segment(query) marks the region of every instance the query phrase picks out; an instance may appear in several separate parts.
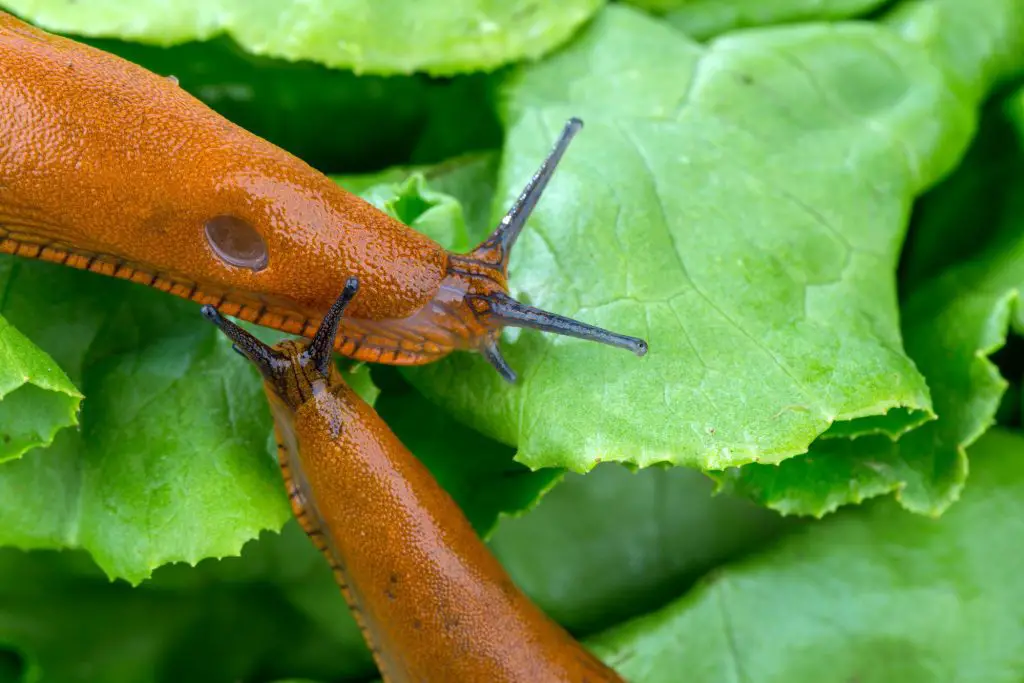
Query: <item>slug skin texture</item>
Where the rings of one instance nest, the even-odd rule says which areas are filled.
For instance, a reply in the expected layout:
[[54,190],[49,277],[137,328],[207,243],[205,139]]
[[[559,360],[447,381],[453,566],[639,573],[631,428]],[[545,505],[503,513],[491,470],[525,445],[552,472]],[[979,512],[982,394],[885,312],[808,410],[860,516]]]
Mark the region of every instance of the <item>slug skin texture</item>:
[[498,337],[503,326],[530,327],[618,346],[643,356],[647,343],[524,305],[506,295],[509,251],[571,138],[583,125],[573,118],[550,156],[493,235],[469,254],[456,255],[345,190],[297,158],[224,119],[181,88],[173,77],[161,76],[105,52],[40,31],[0,11],[0,252],[50,261],[140,283],[217,308],[220,312],[290,333],[311,336],[348,276],[359,277],[363,293],[339,328],[335,349],[361,361],[408,365],[432,362],[459,348],[481,352],[508,381],[516,378],[498,351]]
[[520,591],[475,532],[461,510],[421,462],[410,453],[369,405],[344,383],[331,359],[331,341],[344,311],[358,289],[358,280],[351,277],[311,342],[287,341],[270,348],[207,306],[203,311],[260,370],[275,423],[281,468],[295,516],[328,561],[386,682],[540,683],[621,683],[621,679],[550,619]]

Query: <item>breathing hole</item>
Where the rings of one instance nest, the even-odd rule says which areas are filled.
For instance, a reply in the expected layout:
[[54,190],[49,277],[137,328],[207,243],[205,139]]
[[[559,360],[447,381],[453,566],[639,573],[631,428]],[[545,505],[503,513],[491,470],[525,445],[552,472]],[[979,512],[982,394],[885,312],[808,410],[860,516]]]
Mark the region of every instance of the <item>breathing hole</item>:
[[217,256],[228,264],[256,271],[266,268],[268,261],[268,251],[266,243],[260,234],[247,222],[231,215],[222,215],[209,219],[205,225],[205,232],[208,242]]

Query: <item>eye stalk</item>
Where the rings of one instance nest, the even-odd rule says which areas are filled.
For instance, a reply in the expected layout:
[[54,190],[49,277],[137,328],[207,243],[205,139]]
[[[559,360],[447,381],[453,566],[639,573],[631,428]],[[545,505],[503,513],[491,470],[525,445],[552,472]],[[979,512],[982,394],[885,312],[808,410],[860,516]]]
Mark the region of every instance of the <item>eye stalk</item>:
[[348,277],[342,291],[321,322],[311,342],[305,352],[308,358],[312,362],[319,373],[325,377],[328,376],[335,340],[345,310],[358,291],[359,285],[358,277]]
[[529,328],[596,342],[630,351],[641,358],[648,352],[648,343],[642,339],[616,333],[572,319],[529,306],[501,293],[495,293],[488,296],[489,314],[504,326],[513,327]]
[[264,343],[243,329],[220,314],[213,306],[204,305],[201,310],[202,315],[213,323],[233,342],[232,346],[235,351],[255,364],[265,378],[269,379],[280,373],[289,363],[288,359],[278,351]]
[[474,250],[474,254],[485,250],[495,250],[497,259],[507,267],[508,257],[525,224],[541,197],[571,141],[583,127],[582,119],[574,117],[568,120],[554,146],[513,204],[489,237]]
[[[492,287],[486,282],[496,280],[492,273],[491,277],[478,278],[478,291],[467,294],[467,298],[477,304],[474,308],[478,315],[486,315],[491,327],[524,327],[595,342],[631,351],[638,356],[645,356],[649,347],[645,340],[611,331],[526,305],[512,298],[505,292]],[[554,146],[512,206],[489,237],[466,257],[460,258],[476,268],[491,268],[500,272],[500,280],[507,280],[509,258],[514,245],[570,143],[583,126],[581,119],[571,118],[566,124]],[[510,382],[516,382],[516,375],[502,356],[496,333],[480,343],[479,350],[504,379]]]
[[300,365],[305,366],[312,364],[317,373],[324,378],[328,379],[335,338],[345,310],[359,289],[358,277],[348,277],[342,291],[321,322],[312,340],[306,346],[289,344],[276,347],[270,347],[245,330],[225,318],[213,306],[204,305],[201,310],[202,315],[215,324],[233,343],[233,348],[241,355],[253,362],[266,379],[277,378],[284,369],[288,368],[296,354]]

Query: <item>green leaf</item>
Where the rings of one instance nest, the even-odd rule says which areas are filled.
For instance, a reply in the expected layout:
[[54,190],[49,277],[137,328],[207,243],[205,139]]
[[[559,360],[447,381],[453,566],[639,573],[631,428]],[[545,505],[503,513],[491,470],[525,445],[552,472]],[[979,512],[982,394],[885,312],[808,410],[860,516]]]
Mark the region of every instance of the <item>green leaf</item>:
[[[902,254],[901,272],[901,290],[911,291],[949,267],[973,257],[987,246],[999,228],[1006,205],[1004,188],[1010,187],[1024,172],[1024,155],[1016,120],[1024,121],[1024,90],[1015,96],[1001,97],[989,103],[984,111],[979,132],[963,162],[954,173],[928,192],[915,207],[913,224]],[[969,223],[971,230],[963,229]]]
[[[822,442],[813,446],[810,454],[773,467],[755,465],[727,471],[717,476],[725,490],[745,494],[782,512],[821,515],[848,501],[858,502],[867,496],[894,491],[907,509],[937,516],[958,499],[969,469],[965,449],[993,424],[1008,383],[988,357],[1006,343],[1007,331],[1024,332],[1024,315],[1019,302],[1024,283],[1024,185],[1020,176],[1006,171],[1024,168],[1024,89],[998,107],[1008,113],[1017,113],[1018,137],[1002,137],[997,173],[975,153],[961,172],[930,196],[917,227],[915,244],[924,244],[927,252],[919,261],[932,268],[939,245],[952,230],[986,218],[992,222],[972,231],[973,243],[960,253],[971,257],[914,286],[902,310],[905,347],[928,380],[938,420],[893,442],[884,438],[865,438],[852,443]],[[940,209],[950,209],[949,196],[962,200],[952,215]],[[989,150],[994,144],[983,138],[978,150]],[[963,243],[955,236],[950,248]],[[995,174],[1001,182],[986,183]]]
[[[32,449],[52,443],[56,434],[63,428],[77,424],[77,412],[82,396],[74,385],[51,358],[33,344],[0,314],[0,463],[20,456]],[[3,291],[2,276],[0,272],[0,291]]]
[[396,183],[381,183],[368,188],[361,192],[362,197],[382,210],[455,251],[466,251],[469,247],[467,231],[461,205],[457,200],[449,195],[429,189],[421,172],[415,172]]
[[886,0],[830,0],[826,2],[813,0],[626,0],[631,4],[652,11],[665,14],[666,20],[695,39],[703,40],[733,29],[817,20],[839,20],[864,15],[884,5]]
[[934,62],[944,67],[948,75],[949,87],[968,99],[978,100],[994,87],[1024,71],[1024,6],[1017,0],[917,0],[899,3],[886,19],[886,24],[907,40],[924,48]]
[[493,153],[479,153],[470,155],[464,155],[433,166],[423,172],[430,188],[440,193],[449,195],[455,198],[461,206],[470,244],[474,246],[484,240],[493,230],[496,224],[491,219],[497,183],[498,163],[498,155]]
[[[330,173],[359,173],[398,163],[434,163],[472,151],[498,148],[502,133],[489,103],[492,78],[476,74],[441,81],[420,76],[402,77],[360,76],[309,62],[295,63],[247,54],[227,38],[163,48],[122,41],[73,37],[161,74],[175,75],[181,87],[236,124],[297,155],[318,170]],[[339,112],[345,124],[339,126]]]
[[437,164],[466,154],[497,150],[501,145],[503,133],[493,101],[495,85],[501,80],[497,74],[472,74],[439,81],[431,80],[429,115],[425,126],[420,132],[418,143],[412,152],[409,161],[420,164]]
[[[161,75],[175,75],[181,87],[233,122],[296,155],[314,167],[325,172],[369,170],[404,161],[420,143],[421,132],[431,119],[435,101],[447,103],[450,88],[419,77],[399,78],[360,76],[307,62],[294,63],[249,55],[224,38],[201,43],[188,43],[167,49],[113,40],[83,40],[88,44],[119,56]],[[457,105],[471,107],[475,101],[459,91]]]
[[111,37],[166,46],[193,40],[203,40],[224,32],[252,53],[294,60],[308,60],[361,73],[391,74],[421,71],[441,75],[493,69],[518,60],[538,58],[563,43],[604,4],[601,0],[563,0],[555,4],[536,0],[436,0],[411,4],[400,0],[324,0],[304,1],[191,0],[176,3],[172,13],[164,3],[154,0],[126,4],[117,0],[97,0],[83,5],[62,0],[2,0],[0,6],[49,30],[95,37]]
[[1018,606],[1024,599],[1024,575],[1018,570],[1024,558],[1019,540],[1024,534],[1024,438],[997,429],[972,448],[972,480],[961,502],[937,521],[908,514],[888,500],[843,512],[801,530],[760,555],[714,571],[697,588],[663,609],[601,635],[590,644],[633,683],[676,683],[681,670],[693,681],[756,680],[763,683],[805,681],[820,683],[911,683],[940,680],[1006,682],[1021,680],[1024,639]]
[[[107,683],[161,683],[168,680],[211,681],[308,677],[323,680],[347,680],[368,675],[374,670],[369,654],[324,560],[293,521],[280,534],[266,533],[244,547],[241,557],[202,561],[194,568],[178,564],[161,568],[144,584],[130,590],[123,582],[109,583],[82,554],[0,551],[0,651],[5,645],[23,654],[41,683],[72,683],[101,680]],[[699,572],[774,536],[785,527],[775,515],[739,500],[709,495],[710,483],[700,474],[682,469],[650,469],[635,474],[609,465],[585,477],[575,475],[521,519],[503,519],[493,542],[496,552],[534,599],[571,626],[591,631],[607,621],[633,615],[688,586]],[[384,381],[383,400],[394,390]],[[392,405],[411,407],[401,399]]]
[[380,389],[375,383],[371,374],[370,366],[363,364],[354,364],[349,368],[341,367],[341,373],[344,381],[349,386],[366,402],[371,406],[375,406],[377,399],[380,394]]
[[[391,369],[379,367],[374,376],[384,378],[386,388],[383,399],[374,407],[405,445],[420,459],[457,502],[481,536],[488,536],[501,515],[521,514],[561,480],[562,471],[558,469],[532,471],[513,460],[514,450],[458,423],[438,407],[426,401]],[[462,206],[467,206],[479,218],[493,192],[494,158],[490,155],[465,157],[432,167],[395,168],[369,176],[336,177],[336,181],[402,221],[456,251],[465,251],[470,243]],[[474,244],[482,239],[479,233],[471,239]]]
[[451,494],[481,536],[488,536],[502,515],[522,513],[530,508],[548,491],[561,481],[563,471],[556,469],[532,471],[513,460],[514,449],[494,441],[457,422],[439,408],[429,402],[387,368],[378,368],[377,376],[386,375],[385,390],[375,407],[380,415],[399,438],[428,468],[441,485]]
[[635,472],[612,464],[601,466],[584,476],[571,473],[532,510],[520,518],[503,520],[489,543],[512,577],[544,610],[576,633],[589,633],[659,606],[715,565],[761,545],[791,526],[777,515],[736,497],[711,495],[711,483],[703,475],[685,468],[652,468]]
[[325,562],[296,524],[289,524],[282,535],[266,534],[243,550],[242,556],[219,561],[207,560],[193,568],[180,565],[161,568],[143,585],[133,588],[120,581],[111,583],[83,553],[21,552],[8,549],[0,550],[0,653],[9,648],[24,658],[27,679],[33,683],[162,683],[173,680],[204,682],[256,680],[303,676],[326,681],[355,679],[373,674],[372,660]]
[[839,428],[845,436],[883,431],[895,437],[931,416],[927,387],[902,347],[897,321],[895,265],[912,198],[953,166],[969,141],[975,105],[952,97],[944,74],[918,49],[881,27],[856,23],[747,31],[702,48],[655,20],[613,5],[572,45],[544,62],[518,71],[503,89],[508,133],[499,183],[503,206],[511,202],[569,115],[579,114],[587,123],[518,244],[510,275],[516,294],[537,306],[649,339],[651,351],[643,360],[596,344],[526,332],[502,342],[506,356],[522,376],[518,386],[506,386],[483,360],[463,353],[408,374],[419,389],[467,423],[519,449],[517,459],[531,467],[561,466],[584,472],[599,461],[618,460],[645,466],[661,461],[717,469],[757,461],[773,464],[800,453],[836,423],[866,419]]
[[912,452],[904,449],[906,443],[918,443],[921,434],[930,433],[931,426],[926,425],[895,442],[885,435],[869,435],[854,439],[828,439],[815,442],[808,453],[776,465],[753,464],[710,474],[723,492],[745,496],[763,505],[788,515],[806,515],[821,517],[847,504],[858,504],[873,497],[895,492],[905,506],[915,511],[937,515],[954,501],[964,481],[966,461],[956,463],[951,472],[948,468],[929,472],[927,463],[914,458]]
[[[413,212],[392,210],[392,214],[400,220],[438,241],[448,249],[453,250],[465,231],[468,244],[475,245],[484,240],[494,227],[491,223],[491,212],[497,179],[497,155],[485,152],[458,156],[439,164],[389,168],[374,174],[335,176],[334,180],[351,192],[358,194],[382,210],[388,210],[389,202],[399,203],[395,195],[403,191],[407,194],[419,193],[421,206],[426,208]],[[451,225],[436,223],[417,223],[417,219],[428,209],[439,205],[444,206],[444,213]],[[454,198],[459,210],[448,208],[449,198]],[[402,207],[415,207],[418,203],[408,201],[400,203]],[[418,173],[424,182],[409,180]]]
[[[35,339],[79,379],[86,399],[81,414],[81,433],[63,431],[51,447],[0,467],[0,543],[25,548],[85,548],[109,575],[139,582],[161,564],[234,554],[262,529],[278,529],[290,515],[273,455],[268,408],[256,372],[233,353],[227,340],[199,315],[196,306],[141,287],[43,263],[5,260],[9,296],[5,315],[25,330],[44,325],[48,333]],[[65,298],[52,296],[62,291],[75,293]]]
[[[278,530],[290,516],[276,464],[269,412],[256,370],[231,351],[229,342],[199,315],[195,305],[131,284],[47,264],[4,257],[0,262],[8,295],[4,311],[64,363],[88,396],[82,411],[82,432],[62,432],[51,447],[0,467],[0,544],[28,548],[84,548],[109,575],[138,583],[162,564],[238,554],[242,545],[264,529]],[[488,533],[501,514],[518,514],[530,506],[562,476],[559,470],[532,472],[512,460],[512,450],[454,422],[393,375],[388,392],[376,406],[409,448],[423,460],[461,505],[480,533]],[[367,365],[344,366],[342,377],[372,405],[380,394]],[[242,323],[269,344],[287,335]],[[459,208],[448,195],[437,195],[445,206]]]

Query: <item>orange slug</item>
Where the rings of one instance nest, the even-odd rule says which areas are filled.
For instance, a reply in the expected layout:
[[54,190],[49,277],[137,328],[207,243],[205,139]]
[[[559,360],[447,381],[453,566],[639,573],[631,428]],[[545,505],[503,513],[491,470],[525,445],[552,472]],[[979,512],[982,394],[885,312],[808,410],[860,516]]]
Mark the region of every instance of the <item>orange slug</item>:
[[453,254],[342,188],[297,158],[224,119],[179,87],[176,79],[155,74],[111,54],[42,31],[0,11],[0,252],[55,262],[137,282],[214,307],[223,313],[294,334],[310,336],[349,274],[358,277],[364,291],[342,323],[334,347],[343,354],[362,361],[409,365],[431,362],[457,349],[480,351],[508,381],[516,379],[497,347],[504,326],[526,327],[597,341],[645,355],[646,342],[527,306],[508,296],[507,269],[510,251],[580,122],[571,119],[551,154],[490,237],[467,255]]
[[293,510],[308,535],[326,557],[387,683],[547,683],[622,682],[620,678],[550,619],[519,590],[477,535],[453,499],[444,491],[422,463],[409,452],[367,403],[344,383],[332,361],[332,344],[346,308],[358,289],[358,279],[352,277],[309,342],[287,340],[271,348],[219,314],[212,306],[203,306],[203,313],[231,339],[235,349],[260,369],[274,418],[281,467]]

